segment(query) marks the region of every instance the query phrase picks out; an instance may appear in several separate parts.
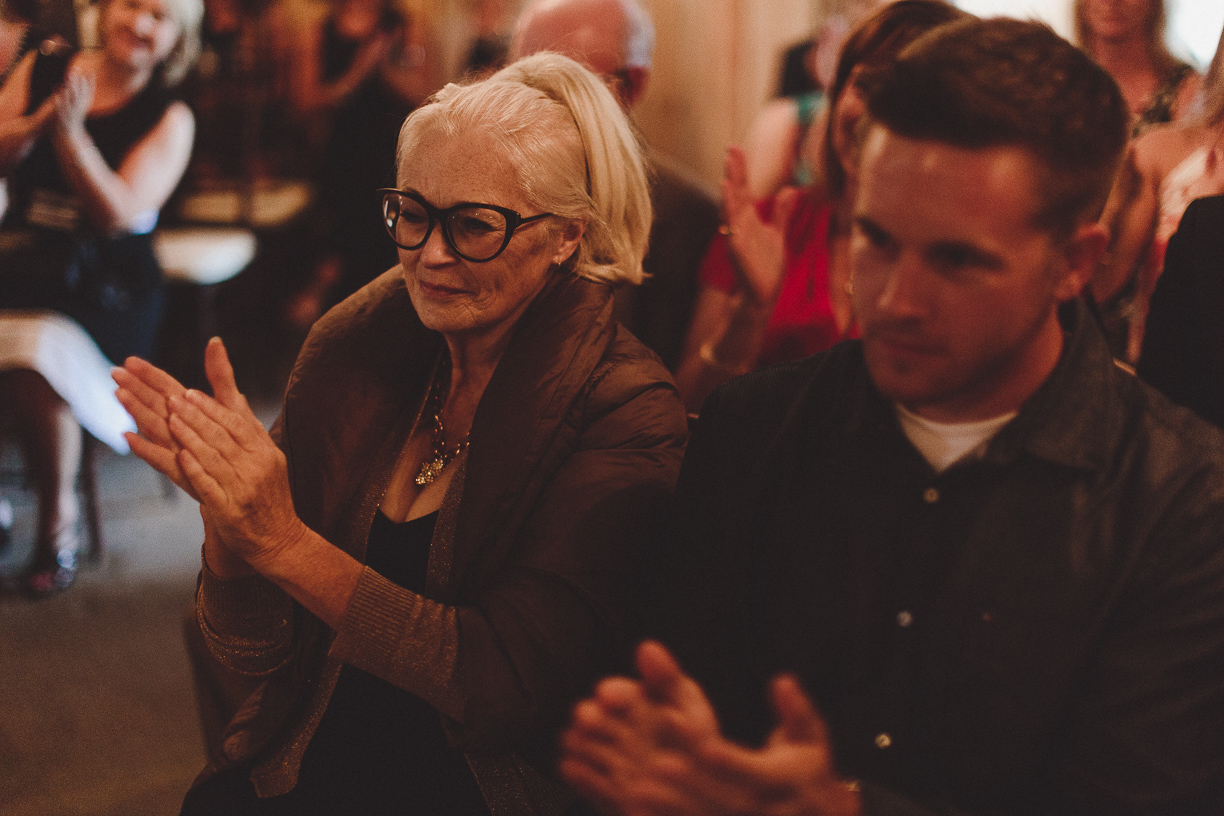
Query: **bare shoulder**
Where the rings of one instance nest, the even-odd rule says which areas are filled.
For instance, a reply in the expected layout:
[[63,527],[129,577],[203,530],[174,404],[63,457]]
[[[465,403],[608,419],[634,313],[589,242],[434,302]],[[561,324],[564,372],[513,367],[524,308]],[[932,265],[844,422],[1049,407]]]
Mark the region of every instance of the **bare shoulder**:
[[1162,179],[1193,152],[1203,142],[1204,128],[1174,123],[1152,127],[1132,144],[1130,151],[1133,163],[1138,171],[1149,178]]
[[195,122],[194,115],[189,105],[181,100],[176,100],[168,105],[160,124],[176,131],[181,131],[185,129],[189,132],[194,129]]

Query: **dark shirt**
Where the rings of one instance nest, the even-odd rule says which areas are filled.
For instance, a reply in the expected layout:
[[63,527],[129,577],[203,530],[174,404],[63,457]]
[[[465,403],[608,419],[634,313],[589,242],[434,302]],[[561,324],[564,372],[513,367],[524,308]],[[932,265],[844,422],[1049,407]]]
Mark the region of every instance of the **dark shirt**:
[[650,158],[652,169],[651,197],[653,216],[648,248],[643,264],[646,279],[638,286],[622,285],[616,289],[616,318],[660,358],[668,369],[674,371],[679,364],[698,292],[698,273],[709,244],[716,233],[720,219],[717,197],[687,169],[661,155],[653,154]]
[[1192,201],[1168,245],[1163,270],[1152,296],[1137,371],[1140,377],[1177,403],[1193,409],[1202,417],[1220,427],[1224,427],[1224,225],[1224,195]]
[[[324,716],[312,738],[301,765],[298,787],[284,798],[297,800],[297,813],[317,812],[388,813],[459,814],[475,816],[488,813],[461,751],[449,747],[437,711],[415,695],[348,664],[342,670]],[[371,526],[365,564],[395,583],[420,594],[425,591],[430,544],[438,513],[396,524],[378,511]]]
[[1079,304],[1065,314],[1068,342],[1056,370],[991,442],[983,459],[935,473],[900,430],[892,404],[872,386],[858,341],[735,380],[711,396],[693,433],[678,487],[678,531],[660,570],[673,587],[661,635],[709,692],[731,737],[758,742],[773,725],[764,694],[770,676],[794,671],[828,720],[840,773],[863,780],[867,813],[1116,814],[1220,814],[1224,804],[1224,436],[1113,365],[1100,333]]

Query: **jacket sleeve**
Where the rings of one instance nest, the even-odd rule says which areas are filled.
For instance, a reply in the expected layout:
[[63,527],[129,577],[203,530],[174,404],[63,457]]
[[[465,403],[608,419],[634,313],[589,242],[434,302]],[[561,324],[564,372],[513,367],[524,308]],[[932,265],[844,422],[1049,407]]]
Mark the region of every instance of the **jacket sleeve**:
[[683,408],[669,380],[644,381],[614,369],[595,380],[578,409],[573,448],[550,477],[520,529],[510,562],[466,606],[434,602],[396,586],[368,569],[361,580],[330,654],[417,694],[453,720],[465,748],[496,748],[541,736],[562,722],[570,703],[588,689],[623,631],[633,596],[633,572],[640,564],[645,531],[672,493],[688,431]]
[[[235,578],[223,578],[213,573],[204,558],[197,586],[196,608],[198,624],[210,652],[223,666],[241,675],[260,677],[273,673],[289,661],[293,646],[295,612],[294,603],[288,594],[260,574]],[[284,427],[282,414],[272,429],[273,438],[287,450],[282,443]]]

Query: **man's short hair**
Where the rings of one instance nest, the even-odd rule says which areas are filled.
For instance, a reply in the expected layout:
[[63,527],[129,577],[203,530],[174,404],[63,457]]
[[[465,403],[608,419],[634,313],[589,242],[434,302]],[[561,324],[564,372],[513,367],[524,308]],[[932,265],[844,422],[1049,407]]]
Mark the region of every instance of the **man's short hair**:
[[1046,167],[1045,178],[1038,180],[1041,204],[1036,217],[1037,227],[1067,236],[1078,226],[1098,219],[1127,140],[1129,113],[1121,92],[1111,76],[1088,56],[1041,23],[1002,18],[984,20],[970,19],[944,26],[914,41],[890,67],[877,72],[866,81],[868,112],[874,122],[907,139],[936,141],[968,149],[1009,146],[1027,149]]

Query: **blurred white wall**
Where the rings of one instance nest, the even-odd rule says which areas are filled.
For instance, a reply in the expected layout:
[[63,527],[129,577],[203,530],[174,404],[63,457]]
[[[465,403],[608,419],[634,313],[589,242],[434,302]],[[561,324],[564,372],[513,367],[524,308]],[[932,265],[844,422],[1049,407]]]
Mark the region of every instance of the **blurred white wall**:
[[[1169,20],[1168,37],[1172,50],[1180,56],[1191,58],[1203,68],[1209,63],[1215,51],[1224,22],[1224,0],[1165,0]],[[959,7],[981,16],[1004,15],[1015,17],[1034,17],[1044,20],[1065,37],[1072,38],[1071,0],[956,0]]]

